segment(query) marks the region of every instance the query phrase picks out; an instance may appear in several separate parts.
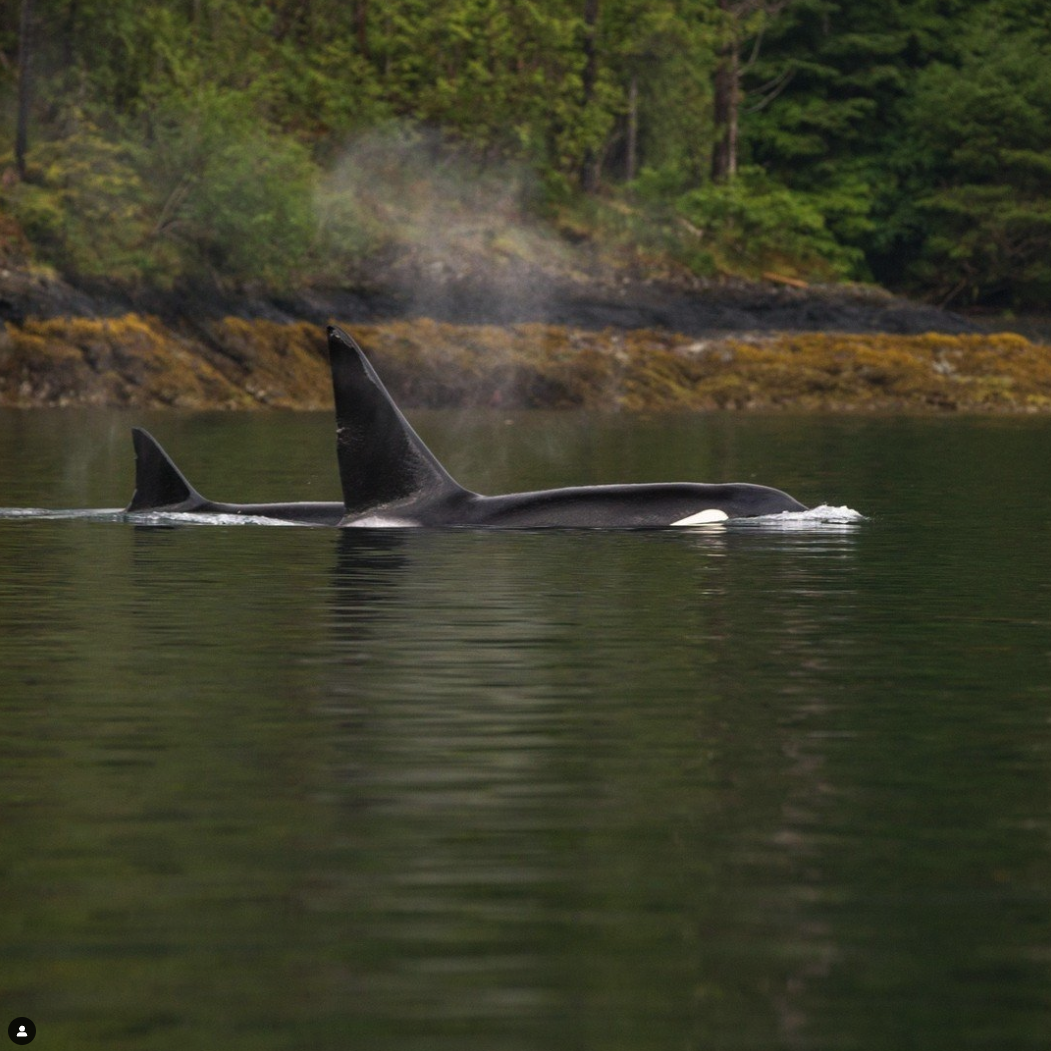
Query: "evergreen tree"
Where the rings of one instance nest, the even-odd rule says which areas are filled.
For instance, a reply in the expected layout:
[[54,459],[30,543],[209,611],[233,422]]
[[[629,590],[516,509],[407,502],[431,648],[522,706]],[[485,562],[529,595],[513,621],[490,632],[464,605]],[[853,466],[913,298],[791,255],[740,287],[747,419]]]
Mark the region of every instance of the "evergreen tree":
[[770,29],[750,83],[765,89],[743,121],[746,156],[790,187],[809,194],[818,204],[839,241],[863,249],[870,267],[885,277],[894,252],[896,213],[902,189],[900,164],[909,151],[902,112],[921,70],[936,59],[952,56],[958,48],[959,28],[980,0],[797,0]]
[[711,112],[711,79],[713,63],[713,0],[607,0],[603,8],[602,53],[611,81],[610,105],[613,118],[605,152],[605,174],[631,181],[645,169],[661,173],[665,182],[682,190],[703,180],[710,164]]
[[1016,306],[1046,303],[1051,296],[1051,43],[1043,26],[1006,33],[990,32],[996,13],[991,9],[965,40],[959,63],[934,63],[919,77],[907,124],[914,147],[910,183],[913,257],[907,274],[918,287],[929,289],[949,303],[987,302]]

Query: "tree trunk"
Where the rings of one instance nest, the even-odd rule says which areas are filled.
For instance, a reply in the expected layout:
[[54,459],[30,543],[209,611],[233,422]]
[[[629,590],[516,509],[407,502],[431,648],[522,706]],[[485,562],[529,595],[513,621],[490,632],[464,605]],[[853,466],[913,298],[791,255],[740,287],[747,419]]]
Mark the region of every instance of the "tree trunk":
[[[582,107],[585,111],[592,101],[597,74],[596,26],[598,21],[600,0],[585,0],[584,9],[584,23],[585,31],[583,47],[584,59],[584,66],[582,78]],[[594,149],[587,147],[581,164],[580,179],[581,185],[586,192],[593,192],[597,185],[597,161]]]
[[27,176],[26,157],[28,146],[28,126],[30,113],[32,42],[31,38],[32,8],[32,0],[22,0],[20,21],[19,44],[18,102],[17,109],[15,147],[16,170],[20,179],[25,180]]
[[627,125],[627,138],[625,172],[626,181],[630,182],[634,180],[637,174],[638,118],[638,79],[637,74],[633,74],[629,83]]
[[717,183],[728,181],[736,174],[738,161],[738,122],[740,102],[740,74],[738,45],[734,39],[720,48],[713,78],[713,111],[714,139],[711,170],[712,180]]
[[359,52],[366,61],[371,58],[368,35],[368,0],[356,0],[354,11],[354,21]]
[[74,67],[76,53],[75,46],[78,38],[79,0],[71,0],[67,9],[63,34],[63,63],[66,68]]
[[[738,170],[739,136],[739,116],[742,99],[742,79],[746,71],[757,59],[764,26],[783,11],[792,0],[717,0],[721,21],[722,42],[717,50],[713,81],[713,116],[714,136],[711,171],[713,182],[731,181]],[[754,39],[751,56],[742,68],[741,53],[744,42],[749,36]]]

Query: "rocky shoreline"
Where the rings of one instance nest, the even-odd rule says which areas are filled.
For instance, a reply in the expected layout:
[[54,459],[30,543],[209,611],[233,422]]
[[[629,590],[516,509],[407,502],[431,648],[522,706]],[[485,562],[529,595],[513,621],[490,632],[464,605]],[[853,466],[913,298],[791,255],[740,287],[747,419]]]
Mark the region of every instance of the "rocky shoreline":
[[0,407],[112,406],[245,409],[257,408],[322,409],[331,405],[323,326],[332,321],[348,327],[375,358],[394,395],[407,406],[485,406],[647,410],[737,410],[1051,412],[1051,354],[1046,346],[1009,333],[983,333],[968,319],[876,290],[851,286],[800,287],[790,284],[709,283],[691,288],[652,282],[563,283],[526,288],[519,297],[485,297],[484,283],[430,285],[421,280],[412,299],[394,287],[353,292],[315,289],[285,298],[205,292],[156,293],[70,286],[52,276],[7,270],[0,275]]
[[[1012,334],[930,334],[914,336],[806,333],[699,338],[658,330],[595,331],[551,325],[467,326],[423,319],[348,326],[372,356],[395,397],[408,407],[574,408],[609,411],[715,410],[1051,412],[1051,358],[1046,347]],[[229,317],[178,330],[154,317],[128,315],[118,318],[58,318],[9,326],[0,353],[0,408],[87,406],[201,409],[323,409],[332,405],[323,327],[307,322],[283,322]]]

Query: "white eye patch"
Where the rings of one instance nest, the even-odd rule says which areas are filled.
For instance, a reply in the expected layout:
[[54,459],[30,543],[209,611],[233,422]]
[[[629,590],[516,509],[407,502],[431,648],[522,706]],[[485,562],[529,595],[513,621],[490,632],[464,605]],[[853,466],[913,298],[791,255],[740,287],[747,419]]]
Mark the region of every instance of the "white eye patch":
[[671,523],[670,526],[685,526],[716,523],[726,521],[729,517],[724,511],[714,508],[710,508]]

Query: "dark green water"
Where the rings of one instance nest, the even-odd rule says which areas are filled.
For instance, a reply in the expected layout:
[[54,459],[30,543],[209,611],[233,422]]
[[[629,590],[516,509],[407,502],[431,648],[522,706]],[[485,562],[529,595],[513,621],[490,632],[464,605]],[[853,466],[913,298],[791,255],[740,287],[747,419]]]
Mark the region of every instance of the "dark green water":
[[[1042,1049],[1051,1043],[1051,425],[1033,420],[534,416],[419,417],[421,431],[460,481],[486,492],[595,481],[738,480],[778,485],[810,504],[850,505],[870,517],[858,526],[644,532],[339,531],[247,526],[152,528],[105,520],[0,519],[0,1012],[34,1019],[40,1048],[154,1051],[188,1048],[527,1051]],[[165,416],[33,413],[0,415],[0,506],[119,507],[133,486],[129,425],[146,423],[206,495],[226,500],[337,499],[330,421],[325,416]]]

